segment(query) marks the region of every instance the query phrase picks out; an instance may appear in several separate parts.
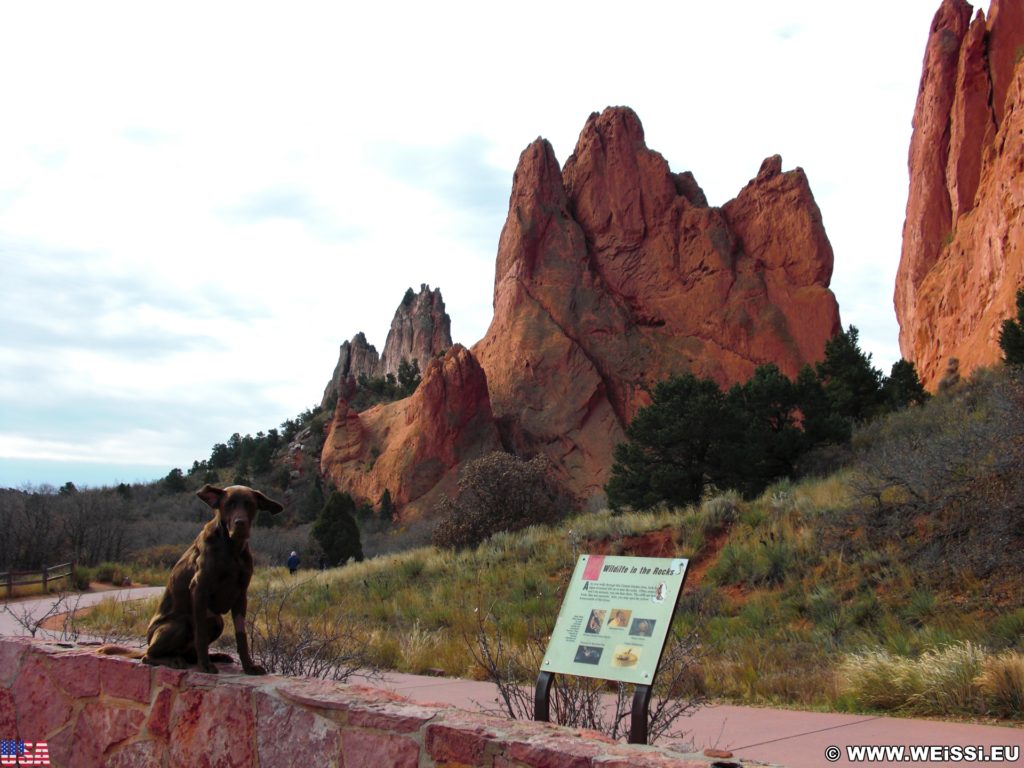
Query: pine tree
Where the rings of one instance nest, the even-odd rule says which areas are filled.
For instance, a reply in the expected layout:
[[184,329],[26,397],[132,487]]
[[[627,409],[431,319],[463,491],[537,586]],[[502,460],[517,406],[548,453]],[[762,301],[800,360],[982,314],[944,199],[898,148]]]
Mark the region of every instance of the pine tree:
[[823,386],[833,413],[854,423],[865,421],[878,414],[882,402],[882,372],[872,366],[870,353],[864,353],[859,346],[859,330],[851,324],[846,332],[842,331],[826,343],[824,359],[816,365],[817,375]]
[[1002,325],[999,336],[999,345],[1003,352],[1005,363],[1013,365],[1024,365],[1024,289],[1019,289],[1016,295],[1017,319],[1005,319]]
[[389,489],[385,488],[379,503],[379,517],[383,523],[390,524],[394,517],[395,509]]
[[319,545],[327,558],[328,562],[343,565],[351,558],[361,562],[363,558],[359,529],[353,516],[357,506],[349,494],[334,491],[320,512],[312,528],[310,535]]
[[686,374],[659,383],[655,388],[650,405],[640,410],[627,429],[628,441],[616,447],[611,478],[605,489],[613,509],[627,504],[637,509],[645,509],[663,501],[675,506],[682,506],[698,501],[708,480],[721,483],[729,473],[730,461],[742,425],[715,381]]
[[910,405],[919,405],[926,401],[930,396],[923,386],[919,378],[913,362],[902,359],[893,364],[890,375],[882,385],[882,397],[888,410],[899,410]]

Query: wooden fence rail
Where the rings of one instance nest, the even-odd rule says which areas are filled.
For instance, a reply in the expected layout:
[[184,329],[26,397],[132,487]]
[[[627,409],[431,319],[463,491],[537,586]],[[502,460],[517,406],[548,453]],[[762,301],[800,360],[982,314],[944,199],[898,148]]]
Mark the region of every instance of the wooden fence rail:
[[13,597],[14,587],[35,584],[42,584],[44,594],[47,590],[49,582],[62,578],[67,578],[69,584],[73,569],[73,564],[69,562],[33,571],[16,571],[0,572],[0,583],[5,583],[8,598]]

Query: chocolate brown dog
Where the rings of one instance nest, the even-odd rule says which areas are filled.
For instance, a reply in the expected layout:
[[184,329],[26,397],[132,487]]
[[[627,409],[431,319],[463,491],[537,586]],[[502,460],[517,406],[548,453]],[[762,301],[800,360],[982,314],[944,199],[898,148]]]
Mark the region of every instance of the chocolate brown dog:
[[157,612],[150,621],[147,632],[148,647],[142,662],[180,668],[195,663],[199,670],[210,673],[218,672],[210,660],[231,661],[225,654],[209,654],[209,645],[222,634],[224,627],[223,613],[231,610],[239,658],[244,672],[255,675],[265,674],[265,670],[254,663],[250,655],[246,633],[247,590],[253,571],[253,562],[248,543],[251,526],[258,509],[276,514],[283,509],[282,505],[247,487],[237,485],[222,489],[207,484],[196,494],[215,510],[215,514],[174,566]]

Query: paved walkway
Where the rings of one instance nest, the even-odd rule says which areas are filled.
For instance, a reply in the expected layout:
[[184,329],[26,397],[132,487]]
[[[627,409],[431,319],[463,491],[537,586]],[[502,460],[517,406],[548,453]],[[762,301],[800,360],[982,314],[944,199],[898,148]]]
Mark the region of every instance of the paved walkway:
[[[1010,747],[1009,757],[1017,752],[1017,760],[990,761],[997,764],[1024,767],[1024,728],[976,725],[915,719],[809,712],[725,705],[706,706],[680,724],[695,752],[709,748],[730,751],[737,757],[795,768],[814,768],[832,765],[846,766],[859,765],[883,766],[901,764],[896,759],[847,759],[846,748],[864,745],[959,747],[985,748]],[[485,682],[390,673],[372,683],[422,703],[434,702],[454,705],[467,709],[493,708],[497,706],[494,686]],[[160,593],[163,588],[132,588],[132,589],[83,594],[78,607],[85,607],[106,598],[121,600],[136,599]],[[53,597],[11,604],[17,613],[40,617],[53,605]],[[4,611],[0,611],[0,635],[25,635],[24,628]],[[908,754],[903,762],[929,766],[962,766],[974,761],[952,759],[911,761]],[[828,760],[826,749],[837,746],[842,754],[837,761]]]

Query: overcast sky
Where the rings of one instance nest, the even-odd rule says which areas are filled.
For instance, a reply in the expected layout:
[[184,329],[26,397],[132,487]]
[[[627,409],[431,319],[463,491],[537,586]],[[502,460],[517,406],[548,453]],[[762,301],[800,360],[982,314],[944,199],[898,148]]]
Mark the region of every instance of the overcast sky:
[[405,288],[426,283],[443,290],[455,340],[470,346],[483,335],[490,319],[495,254],[518,155],[538,134],[548,138],[564,163],[590,113],[611,105],[631,105],[644,124],[647,141],[676,171],[691,170],[714,206],[733,198],[769,155],[781,153],[784,169],[805,168],[835,252],[833,283],[844,325],[859,326],[863,345],[886,372],[899,355],[892,297],[907,191],[907,150],[925,43],[938,0],[903,0],[885,5],[815,0],[736,0],[727,4],[678,0],[664,3],[363,3],[101,3],[7,3],[0,14],[0,487],[32,483],[95,485],[154,478],[203,458],[233,433],[265,431],[318,402],[336,361],[338,345],[361,330],[380,349]]

